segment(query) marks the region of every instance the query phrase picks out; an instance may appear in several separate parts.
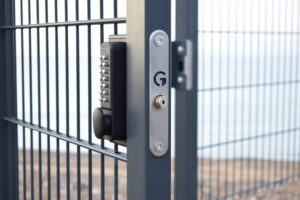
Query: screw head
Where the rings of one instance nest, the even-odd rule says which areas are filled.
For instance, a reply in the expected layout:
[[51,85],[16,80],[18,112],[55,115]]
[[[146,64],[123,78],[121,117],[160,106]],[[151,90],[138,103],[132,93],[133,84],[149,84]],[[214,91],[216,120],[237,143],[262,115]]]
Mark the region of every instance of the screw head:
[[159,35],[156,35],[154,40],[156,45],[156,46],[161,47],[164,43],[164,37],[162,35],[158,34]]
[[164,152],[165,148],[165,146],[162,141],[156,141],[154,145],[154,149],[158,154],[159,152],[159,154]]

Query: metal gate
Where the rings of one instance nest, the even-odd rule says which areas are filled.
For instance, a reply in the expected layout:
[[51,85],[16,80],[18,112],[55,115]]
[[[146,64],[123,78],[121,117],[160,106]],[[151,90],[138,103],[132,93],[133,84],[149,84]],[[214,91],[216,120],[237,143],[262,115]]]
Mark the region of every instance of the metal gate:
[[[219,0],[177,0],[172,2],[176,7],[171,16],[171,2],[158,0],[87,0],[83,1],[33,0],[0,0],[0,91],[3,91],[0,100],[0,168],[0,199],[114,199],[147,200],[174,199],[178,200],[201,199],[226,199],[263,196],[281,184],[299,180],[300,171],[299,116],[298,106],[299,92],[299,13],[300,5],[298,1],[270,0],[259,1]],[[175,87],[174,110],[174,156],[169,149],[163,157],[154,157],[149,150],[150,119],[149,114],[149,86],[150,62],[149,37],[156,30],[164,30],[171,38],[171,27],[173,23],[177,42],[191,42],[193,49],[188,53],[190,72],[186,77],[192,85],[190,89]],[[127,148],[93,137],[92,122],[92,109],[98,105],[98,84],[100,45],[109,35],[126,34],[127,56]],[[186,63],[176,63],[177,51],[172,54],[173,72],[181,71],[173,66],[186,66]],[[182,78],[173,74],[175,85],[180,85]]]
[[[170,35],[170,2],[128,0],[130,1],[116,0],[110,1],[98,0],[77,1],[40,0],[16,1],[2,0],[0,5],[1,71],[1,144],[1,184],[0,199],[166,199],[170,198],[170,152],[161,158],[154,158],[146,147],[148,131],[147,85],[148,69],[148,39],[153,31],[160,29]],[[128,63],[128,106],[128,149],[94,137],[92,127],[92,111],[98,104],[98,82],[100,49],[101,42],[108,41],[109,35],[127,34],[127,43],[128,57],[132,58]],[[158,20],[156,12],[162,13],[163,20]],[[153,181],[158,179],[162,186]]]

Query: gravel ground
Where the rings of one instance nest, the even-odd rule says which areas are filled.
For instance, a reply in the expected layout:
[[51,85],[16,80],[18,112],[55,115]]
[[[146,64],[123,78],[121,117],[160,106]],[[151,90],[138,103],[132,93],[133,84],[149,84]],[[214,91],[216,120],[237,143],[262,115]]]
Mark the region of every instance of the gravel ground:
[[[198,199],[209,200],[246,189],[254,185],[264,184],[270,181],[277,180],[290,174],[299,173],[299,163],[252,160],[214,160],[200,159],[198,171]],[[299,179],[291,179],[283,183],[276,185],[271,185],[240,196],[231,197],[226,199],[239,200],[300,200],[300,180]],[[57,166],[57,158],[55,153],[51,153],[50,180],[51,199],[57,199],[57,169],[60,171],[60,199],[65,200],[67,195],[66,178],[67,173],[66,164],[66,154],[60,153],[60,163],[58,169]],[[33,161],[33,169],[34,181],[32,185],[31,180],[31,160],[30,153],[26,151],[26,199],[30,199],[32,188],[35,199],[39,199],[39,174],[38,153],[34,152]],[[92,153],[92,193],[93,199],[101,199],[101,157],[96,153]],[[105,191],[104,195],[106,200],[114,200],[114,166],[115,160],[111,158],[105,157]],[[81,185],[81,199],[88,199],[89,187],[88,177],[89,175],[87,150],[81,150],[80,170]],[[70,195],[71,199],[77,199],[77,189],[78,185],[77,178],[77,154],[71,153],[70,158]],[[119,200],[126,200],[126,163],[119,161],[118,173],[119,179],[118,186]],[[46,152],[42,152],[42,172],[41,174],[42,182],[41,186],[43,199],[47,199],[48,191],[47,156]],[[19,152],[19,186],[20,200],[23,200],[24,190],[24,169],[22,152]]]
[[[272,161],[262,160],[244,159],[226,160],[228,161],[220,160],[216,160],[200,159],[198,164],[199,168],[198,169],[199,199],[207,200],[212,199],[216,199],[219,197],[223,197],[229,194],[235,194],[240,192],[238,191],[246,191],[250,188],[252,188],[251,192],[248,192],[238,196],[227,198],[230,199],[257,200],[300,200],[300,183],[299,176],[292,178],[292,175],[300,174],[300,162],[290,162]],[[290,179],[275,185],[269,183],[283,179],[286,177],[291,177]],[[263,187],[256,187],[258,186],[265,186]]]
[[270,187],[270,188],[258,191],[256,194],[250,194],[249,197],[244,197],[239,199],[252,200],[299,200],[300,198],[300,180],[296,181],[285,183],[281,185]]

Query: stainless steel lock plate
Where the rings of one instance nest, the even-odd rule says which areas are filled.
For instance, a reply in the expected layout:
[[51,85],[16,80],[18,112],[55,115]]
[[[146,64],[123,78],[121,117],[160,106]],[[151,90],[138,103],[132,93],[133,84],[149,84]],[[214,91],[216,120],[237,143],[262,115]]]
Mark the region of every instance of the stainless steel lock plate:
[[169,124],[170,96],[169,98],[170,91],[169,60],[169,37],[164,31],[160,30],[155,30],[151,35],[149,41],[149,99],[149,117],[150,123],[149,130],[149,145],[150,150],[153,155],[158,157],[162,156],[166,154],[169,148]]

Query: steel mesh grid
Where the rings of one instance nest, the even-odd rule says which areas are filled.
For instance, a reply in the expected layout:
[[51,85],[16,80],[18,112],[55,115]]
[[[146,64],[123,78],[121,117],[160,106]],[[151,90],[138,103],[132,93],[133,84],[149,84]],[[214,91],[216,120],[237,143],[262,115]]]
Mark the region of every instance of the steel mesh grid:
[[[35,1],[31,0],[26,1],[16,0],[16,15],[17,21],[16,26],[5,25],[0,28],[7,30],[15,30],[17,43],[17,57],[18,115],[13,118],[4,118],[9,122],[19,125],[19,145],[22,149],[19,153],[21,169],[19,169],[20,177],[20,199],[67,199],[74,198],[74,190],[78,199],[82,198],[82,155],[86,155],[83,160],[88,163],[87,196],[83,198],[93,199],[94,195],[93,178],[93,166],[99,152],[100,178],[100,199],[107,199],[111,196],[115,199],[119,199],[119,161],[126,161],[126,149],[122,147],[120,152],[119,147],[103,140],[99,143],[92,135],[91,113],[95,103],[91,100],[96,96],[92,86],[94,68],[98,68],[98,61],[100,50],[100,45],[103,41],[107,41],[109,35],[126,32],[124,1],[120,0],[108,1],[71,1],[66,0],[60,3],[56,0]],[[113,181],[109,182],[107,178],[106,168],[113,168]],[[76,167],[76,189],[73,188],[72,177],[74,163]],[[109,197],[106,181],[113,185],[113,190]],[[61,181],[62,165],[64,162],[65,172],[64,182]],[[107,166],[108,160],[107,156],[112,158],[113,166]],[[76,152],[76,165],[71,159]],[[61,160],[62,154],[66,155],[65,160]],[[82,148],[88,151],[83,154]],[[82,89],[83,81],[86,87]],[[56,175],[53,181],[53,171]],[[94,54],[95,46],[98,51]],[[75,77],[75,81],[69,80]],[[72,109],[75,104],[76,110]],[[95,65],[95,55],[97,60]],[[73,97],[76,101],[72,102]],[[66,191],[61,192],[62,188]],[[94,32],[98,33],[96,37]],[[85,79],[81,78],[86,75]],[[72,116],[76,116],[74,120]]]
[[241,198],[254,195],[258,192],[284,182],[299,180],[300,171],[299,152],[299,110],[297,102],[299,98],[299,27],[300,23],[299,14],[300,5],[298,1],[267,0],[261,1],[213,0],[213,1],[199,1],[199,88],[198,92],[199,108],[199,130],[198,153],[200,160],[198,165],[199,199],[220,199]]

